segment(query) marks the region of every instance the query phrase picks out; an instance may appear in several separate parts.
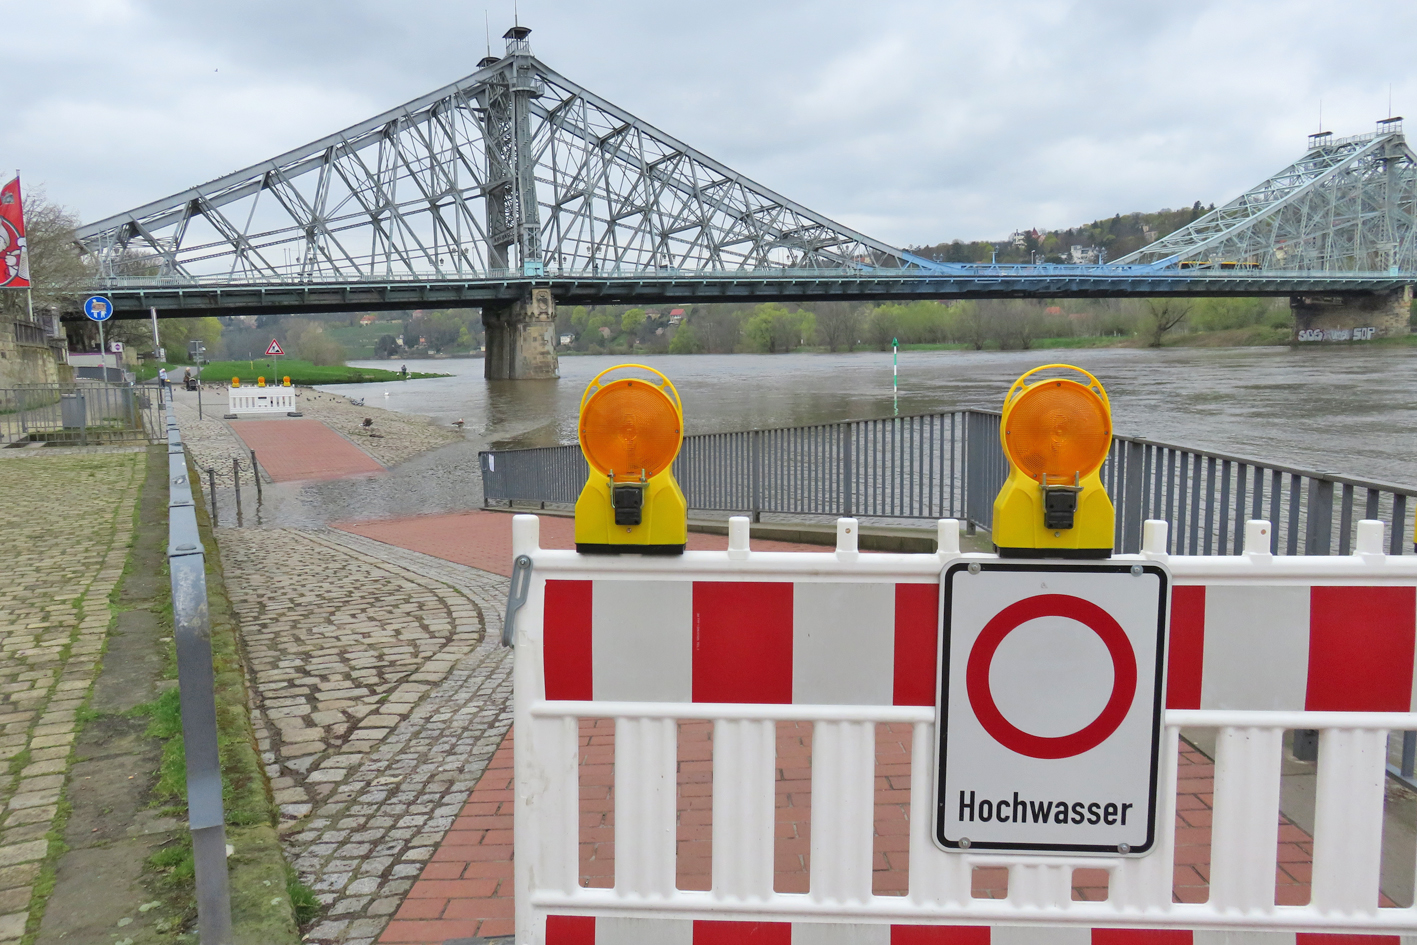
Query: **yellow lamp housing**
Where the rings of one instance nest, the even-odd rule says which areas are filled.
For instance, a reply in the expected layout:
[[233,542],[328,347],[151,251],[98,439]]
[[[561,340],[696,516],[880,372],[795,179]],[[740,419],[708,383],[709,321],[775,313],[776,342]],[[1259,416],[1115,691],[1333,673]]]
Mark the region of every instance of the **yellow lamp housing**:
[[[993,537],[997,552],[1004,557],[1106,558],[1113,551],[1115,510],[1099,476],[1111,445],[1112,429],[1110,402],[1100,382],[1091,373],[1071,365],[1055,364],[1032,369],[1014,382],[1005,399],[1000,429],[1003,448],[1011,473],[996,498],[993,513]],[[1085,382],[1062,376],[1058,372],[1076,372]]]
[[[687,542],[687,502],[670,469],[683,441],[683,406],[673,384],[661,372],[639,364],[622,364],[602,372],[593,379],[581,398],[578,440],[591,471],[575,507],[575,540],[578,553],[681,555]],[[635,377],[606,378],[609,374],[632,369],[651,373],[658,381]]]

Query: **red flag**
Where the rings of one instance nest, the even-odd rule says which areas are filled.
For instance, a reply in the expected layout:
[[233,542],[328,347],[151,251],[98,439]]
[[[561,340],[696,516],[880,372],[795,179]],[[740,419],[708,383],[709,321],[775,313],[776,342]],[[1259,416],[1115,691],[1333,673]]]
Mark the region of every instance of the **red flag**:
[[19,180],[18,176],[0,190],[0,288],[29,288],[31,284],[25,233],[25,227]]

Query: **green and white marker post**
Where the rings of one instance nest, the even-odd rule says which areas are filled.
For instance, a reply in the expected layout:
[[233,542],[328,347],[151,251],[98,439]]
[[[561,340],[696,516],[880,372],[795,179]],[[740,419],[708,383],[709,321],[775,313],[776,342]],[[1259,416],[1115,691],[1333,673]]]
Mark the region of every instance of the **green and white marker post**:
[[899,416],[898,395],[898,339],[893,337],[893,412],[895,416]]

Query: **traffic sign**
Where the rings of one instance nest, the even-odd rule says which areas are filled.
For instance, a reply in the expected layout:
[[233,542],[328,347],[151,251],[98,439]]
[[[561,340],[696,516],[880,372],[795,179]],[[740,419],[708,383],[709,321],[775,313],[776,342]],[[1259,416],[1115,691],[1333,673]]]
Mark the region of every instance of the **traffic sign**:
[[268,356],[275,356],[284,355],[285,353],[277,340],[273,339],[264,353]]
[[1156,831],[1157,781],[1163,709],[1169,574],[1159,563],[960,562],[945,570],[943,585],[935,839],[944,849],[958,852],[997,850],[1139,856],[1151,851]]
[[111,301],[107,298],[102,296],[94,296],[89,298],[84,302],[83,309],[87,317],[97,322],[102,322],[107,320],[112,316],[113,308]]

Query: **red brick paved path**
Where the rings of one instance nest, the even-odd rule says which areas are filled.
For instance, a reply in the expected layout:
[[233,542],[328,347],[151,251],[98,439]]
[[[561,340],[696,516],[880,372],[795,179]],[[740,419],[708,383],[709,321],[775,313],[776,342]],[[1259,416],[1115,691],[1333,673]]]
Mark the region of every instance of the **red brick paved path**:
[[[382,542],[505,576],[511,574],[511,513],[476,510],[465,512],[363,522],[338,523],[334,527]],[[542,515],[539,541],[544,548],[574,549],[574,524],[570,517]],[[829,546],[754,540],[751,547],[758,550],[828,552],[834,550]],[[689,532],[688,548],[692,550],[724,550],[727,546],[727,536]]]
[[231,422],[231,428],[248,447],[256,451],[259,464],[274,481],[329,479],[382,472],[384,467],[361,449],[319,420],[311,419],[288,418],[268,420],[244,420]]
[[[508,735],[443,843],[379,941],[439,945],[449,938],[506,935],[513,933],[512,864],[512,735]],[[910,763],[910,725],[878,725],[873,891],[878,895],[905,895],[908,885],[908,834]],[[779,723],[774,887],[781,892],[807,892],[810,867],[810,723]],[[613,720],[601,719],[581,722],[581,879],[586,887],[612,887],[614,874]],[[677,886],[686,889],[709,889],[711,853],[711,722],[684,722],[680,724]],[[1179,759],[1174,894],[1177,901],[1204,902],[1208,895],[1209,855],[1213,767],[1209,759],[1183,741]],[[1281,816],[1275,903],[1300,905],[1308,903],[1312,838]],[[1108,895],[1105,870],[1079,870],[1074,873],[1074,900],[1102,900]],[[1002,898],[1008,893],[1006,869],[977,869],[972,880],[975,898]]]

